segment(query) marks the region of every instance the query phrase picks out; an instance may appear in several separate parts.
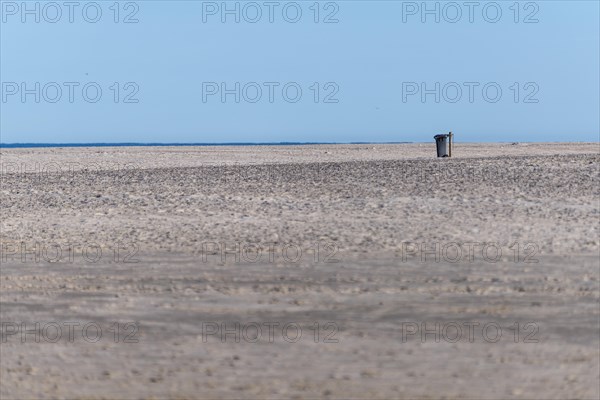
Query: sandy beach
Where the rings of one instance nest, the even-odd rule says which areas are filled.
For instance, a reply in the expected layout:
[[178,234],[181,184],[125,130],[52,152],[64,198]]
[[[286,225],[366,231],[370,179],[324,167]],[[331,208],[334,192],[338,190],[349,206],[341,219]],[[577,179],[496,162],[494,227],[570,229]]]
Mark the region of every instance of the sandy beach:
[[71,148],[0,149],[0,320],[1,324],[0,393],[1,399],[58,398],[340,399],[439,398],[503,399],[596,399],[600,397],[600,148],[597,143],[456,144],[452,158],[436,159],[434,144]]

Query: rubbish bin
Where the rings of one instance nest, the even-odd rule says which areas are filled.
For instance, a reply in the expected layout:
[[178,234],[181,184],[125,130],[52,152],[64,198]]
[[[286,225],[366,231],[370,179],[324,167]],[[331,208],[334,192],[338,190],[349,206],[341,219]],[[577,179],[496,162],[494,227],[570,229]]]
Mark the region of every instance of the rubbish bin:
[[436,142],[437,152],[437,157],[451,157],[452,137],[451,131],[449,134],[443,134],[435,135],[434,138]]

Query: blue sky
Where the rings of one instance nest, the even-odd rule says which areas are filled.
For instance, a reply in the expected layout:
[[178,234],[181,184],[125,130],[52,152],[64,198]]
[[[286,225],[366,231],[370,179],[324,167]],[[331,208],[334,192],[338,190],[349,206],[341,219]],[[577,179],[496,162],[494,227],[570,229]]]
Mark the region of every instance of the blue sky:
[[434,134],[453,131],[457,141],[598,141],[600,129],[599,1],[476,2],[426,2],[431,13],[423,13],[423,2],[381,1],[346,1],[248,2],[227,2],[227,9],[240,11],[223,15],[223,2],[183,1],[121,1],[78,2],[71,11],[60,2],[26,2],[32,13],[23,13],[22,2],[1,1],[0,60],[2,90],[0,127],[2,143],[179,142],[272,142],[431,141]]

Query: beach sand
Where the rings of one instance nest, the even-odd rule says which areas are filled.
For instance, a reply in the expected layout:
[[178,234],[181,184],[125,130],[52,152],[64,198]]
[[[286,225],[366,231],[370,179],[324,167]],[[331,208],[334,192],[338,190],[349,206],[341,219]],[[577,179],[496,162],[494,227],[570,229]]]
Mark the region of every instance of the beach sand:
[[600,397],[600,203],[599,144],[457,144],[450,159],[435,158],[435,144],[205,147],[141,147],[1,149],[0,228],[0,319],[2,323],[0,366],[0,397],[4,399],[45,398],[343,398],[368,399],[407,398],[591,398]]

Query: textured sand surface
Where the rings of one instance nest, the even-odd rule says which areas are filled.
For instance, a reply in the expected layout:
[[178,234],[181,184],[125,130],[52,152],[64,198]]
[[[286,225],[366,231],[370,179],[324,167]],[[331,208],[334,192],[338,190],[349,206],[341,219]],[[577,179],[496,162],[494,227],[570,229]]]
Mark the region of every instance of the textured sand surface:
[[[1,338],[0,395],[2,399],[49,398],[521,398],[598,398],[600,373],[600,177],[598,144],[457,144],[453,159],[435,159],[433,145],[325,145],[321,146],[16,149],[1,149],[0,232],[1,236],[0,301]],[[104,336],[95,343],[82,337],[81,327],[88,322],[100,325]],[[71,342],[64,322],[79,322]],[[39,344],[34,333],[23,334],[21,324],[33,332],[40,321]],[[61,324],[63,336],[53,344],[54,327]],[[256,324],[262,327],[262,336],[254,342]],[[274,324],[272,341],[266,324]],[[292,323],[286,337],[280,329]],[[292,343],[299,326],[303,335]],[[457,325],[463,334],[454,342]]]

